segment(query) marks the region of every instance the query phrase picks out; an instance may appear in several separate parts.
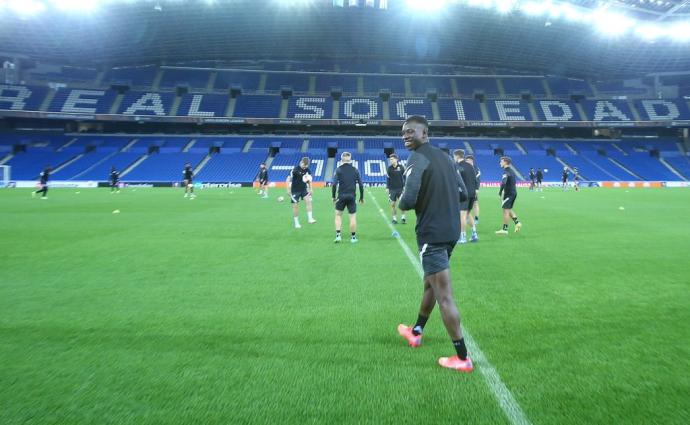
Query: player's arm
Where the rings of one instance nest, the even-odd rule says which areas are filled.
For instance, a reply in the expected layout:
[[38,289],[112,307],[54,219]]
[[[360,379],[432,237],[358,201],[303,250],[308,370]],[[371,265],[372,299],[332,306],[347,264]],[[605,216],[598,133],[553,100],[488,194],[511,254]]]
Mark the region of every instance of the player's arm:
[[502,179],[499,191],[499,197],[502,197],[503,193],[503,192],[505,189],[508,177],[506,172],[506,174],[504,174]]
[[406,179],[406,173],[405,175],[406,168],[401,164],[400,163],[401,173],[402,171],[403,186],[404,186]]
[[290,191],[291,184],[293,177],[293,172],[291,172],[288,176],[286,180],[286,190],[288,194],[291,194],[291,189]]
[[363,185],[362,181],[361,176],[358,170],[356,170],[356,181],[359,187],[360,197],[359,202],[363,204],[364,202],[364,192]]
[[406,179],[402,195],[399,204],[399,208],[403,211],[414,209],[416,205],[421,186],[423,173],[429,165],[429,161],[424,157],[414,152],[413,152],[408,161],[408,166],[406,172]]
[[[459,196],[459,202],[465,202],[468,198],[468,192],[462,176],[459,171],[456,171],[456,176],[458,184]],[[454,164],[452,162],[449,157],[449,162],[451,166],[455,170]]]
[[339,170],[340,169],[336,169],[336,171],[334,174],[333,182],[332,187],[332,199],[335,204],[336,201],[336,197],[337,189],[339,182],[340,175]]
[[390,180],[391,176],[390,175],[390,165],[387,169],[386,185],[386,189],[388,193],[390,190]]

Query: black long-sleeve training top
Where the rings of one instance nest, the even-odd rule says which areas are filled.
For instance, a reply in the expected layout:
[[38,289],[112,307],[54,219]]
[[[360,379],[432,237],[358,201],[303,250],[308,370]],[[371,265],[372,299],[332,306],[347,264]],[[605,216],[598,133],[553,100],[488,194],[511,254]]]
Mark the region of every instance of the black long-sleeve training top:
[[364,197],[362,180],[359,171],[349,163],[344,163],[337,168],[334,176],[332,188],[332,197],[336,199],[336,192],[338,189],[338,198],[349,196],[356,197],[356,187],[359,186],[360,200]]
[[459,222],[460,212],[460,202],[467,200],[467,190],[450,157],[444,151],[425,143],[412,152],[407,164],[406,181],[403,193],[399,204],[400,210],[409,210],[414,209],[417,217],[416,232],[418,244],[455,242],[459,238],[460,232]]
[[509,167],[504,169],[504,173],[502,177],[502,181],[499,192],[499,195],[501,195],[505,198],[517,194],[516,183],[516,176],[513,170]]
[[472,198],[476,196],[476,184],[477,182],[476,171],[472,165],[465,161],[460,161],[462,162],[456,163],[456,167],[461,176],[467,190],[468,196]]

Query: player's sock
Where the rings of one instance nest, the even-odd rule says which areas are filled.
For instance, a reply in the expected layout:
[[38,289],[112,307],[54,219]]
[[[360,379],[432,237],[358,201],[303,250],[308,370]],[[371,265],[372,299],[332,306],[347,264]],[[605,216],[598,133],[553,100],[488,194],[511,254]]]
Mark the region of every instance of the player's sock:
[[476,234],[477,232],[476,225],[473,225],[472,228],[472,232]]
[[412,330],[412,333],[416,336],[422,334],[423,330],[424,327],[429,317],[428,316],[424,316],[420,314]]
[[515,224],[518,224],[519,222],[518,218],[516,217],[518,216],[512,218]]
[[313,217],[312,212],[308,211],[307,213],[308,219],[309,221],[313,221]]
[[502,229],[506,231],[508,230],[508,224],[504,224]]
[[406,220],[406,217],[404,213],[401,217],[402,220]]
[[475,216],[475,221],[479,222],[477,221],[479,221],[479,217],[477,216]]
[[351,232],[351,238],[354,238],[352,239],[356,238],[356,232]]
[[395,215],[393,215],[392,218],[393,221],[397,221],[397,216]]
[[299,221],[298,217],[294,217],[293,220],[294,218],[294,222],[295,226],[299,226]]
[[460,360],[466,360],[467,358],[467,349],[465,343],[464,338],[461,339],[456,341],[453,341],[453,344],[456,350],[456,352]]
[[341,230],[336,230],[336,236],[342,235],[341,234]]

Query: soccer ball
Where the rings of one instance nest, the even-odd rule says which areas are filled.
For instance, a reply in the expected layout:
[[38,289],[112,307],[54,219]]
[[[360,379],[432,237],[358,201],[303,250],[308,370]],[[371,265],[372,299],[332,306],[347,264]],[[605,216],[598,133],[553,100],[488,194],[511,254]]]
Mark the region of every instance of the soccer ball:
[[279,196],[277,199],[278,202],[282,202],[284,201],[284,197],[283,196]]
[[304,183],[308,183],[312,181],[312,176],[309,174],[305,174],[302,178],[302,179]]

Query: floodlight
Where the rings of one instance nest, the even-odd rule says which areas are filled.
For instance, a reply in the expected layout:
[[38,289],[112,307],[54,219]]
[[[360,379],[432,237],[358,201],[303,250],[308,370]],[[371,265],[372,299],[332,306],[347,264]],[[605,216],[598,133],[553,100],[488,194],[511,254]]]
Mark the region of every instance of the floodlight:
[[521,4],[520,8],[526,15],[531,16],[540,16],[546,13],[550,3],[546,2],[528,1]]
[[408,8],[415,10],[438,11],[445,7],[448,2],[447,0],[407,0],[406,4]]
[[21,16],[30,16],[45,11],[45,5],[43,2],[36,0],[8,0],[6,4],[10,10],[17,14]]
[[511,12],[516,6],[517,1],[515,0],[495,0],[496,5],[496,9],[497,9],[499,13],[501,13],[505,14]]
[[668,29],[668,34],[672,40],[679,41],[690,41],[690,22],[685,21],[683,22],[677,22],[670,25]]
[[603,9],[599,9],[592,14],[593,23],[597,28],[600,33],[609,36],[619,36],[625,33],[632,28],[636,24],[633,20],[624,15]]

